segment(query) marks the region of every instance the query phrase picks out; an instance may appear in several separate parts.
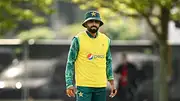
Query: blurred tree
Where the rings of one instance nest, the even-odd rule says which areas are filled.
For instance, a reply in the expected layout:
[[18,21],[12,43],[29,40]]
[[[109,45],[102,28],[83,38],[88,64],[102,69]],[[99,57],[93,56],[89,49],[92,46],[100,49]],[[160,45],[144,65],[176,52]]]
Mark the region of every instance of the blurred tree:
[[[106,34],[113,40],[135,40],[139,38],[141,33],[140,34],[140,29],[139,29],[135,26],[137,26],[137,24],[135,20],[128,20],[124,21],[121,17],[119,18],[115,18],[111,19],[109,18],[107,22],[106,21],[104,26],[102,26],[102,31]],[[130,29],[132,30],[129,30]]]
[[18,33],[17,38],[22,40],[25,41],[32,39],[54,39],[55,37],[55,35],[53,31],[47,27],[34,27],[36,28],[32,28],[31,30],[22,31],[19,35]]
[[26,21],[26,23],[35,24],[41,24],[46,22],[46,18],[42,15],[50,14],[52,12],[51,5],[53,2],[53,0],[1,0],[0,3],[0,13],[1,11],[0,20],[0,37],[2,38],[5,34],[13,29],[18,28],[20,25],[24,27],[27,26],[24,22],[23,24],[22,21]]
[[[161,57],[160,64],[160,79],[159,77],[160,82],[160,86],[159,101],[168,101],[168,85],[167,81],[168,71],[168,66],[170,66],[170,61],[172,61],[167,59],[171,57],[168,56],[169,49],[168,42],[168,22],[171,20],[179,20],[180,18],[180,0],[88,0],[90,1],[82,0],[72,0],[72,2],[73,2],[80,5],[80,8],[83,9],[91,8],[91,7],[99,9],[104,8],[108,8],[112,10],[113,12],[118,13],[125,16],[139,18],[144,18],[147,22],[156,37],[160,47],[160,59]],[[110,13],[109,16],[111,16]]]

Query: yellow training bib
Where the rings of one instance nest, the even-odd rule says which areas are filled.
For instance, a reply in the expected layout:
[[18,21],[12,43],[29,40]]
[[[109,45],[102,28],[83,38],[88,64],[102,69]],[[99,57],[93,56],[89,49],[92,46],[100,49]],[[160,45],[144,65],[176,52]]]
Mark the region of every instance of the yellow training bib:
[[96,38],[91,38],[86,34],[88,33],[84,32],[79,34],[75,37],[78,37],[79,41],[79,51],[75,64],[75,73],[76,85],[79,86],[96,87],[106,87],[107,83],[106,68],[106,54],[108,50],[109,46],[109,39],[106,35],[99,32]]

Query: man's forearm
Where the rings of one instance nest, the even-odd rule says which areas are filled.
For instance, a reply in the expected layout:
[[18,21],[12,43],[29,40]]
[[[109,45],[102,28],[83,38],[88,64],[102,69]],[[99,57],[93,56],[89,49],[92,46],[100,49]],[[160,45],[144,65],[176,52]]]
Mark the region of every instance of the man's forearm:
[[70,88],[69,87],[73,86],[73,80],[74,70],[73,63],[69,62],[68,62],[66,67],[65,76],[66,84],[66,88]]
[[106,66],[107,78],[109,80],[113,80],[114,78],[112,68],[112,60],[110,56],[109,55],[109,59],[107,56],[107,63],[106,64],[107,68]]

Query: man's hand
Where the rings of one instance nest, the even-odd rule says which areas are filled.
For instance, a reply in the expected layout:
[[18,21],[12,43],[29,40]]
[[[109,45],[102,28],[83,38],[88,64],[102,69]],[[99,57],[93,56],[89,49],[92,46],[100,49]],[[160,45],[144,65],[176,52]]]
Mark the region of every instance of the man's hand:
[[75,97],[75,91],[76,93],[75,87],[71,86],[73,87],[70,87],[66,89],[66,93],[68,96],[69,97]]
[[109,97],[113,98],[117,93],[117,89],[116,89],[114,84],[114,80],[109,80],[110,85],[111,89],[111,93],[110,93]]

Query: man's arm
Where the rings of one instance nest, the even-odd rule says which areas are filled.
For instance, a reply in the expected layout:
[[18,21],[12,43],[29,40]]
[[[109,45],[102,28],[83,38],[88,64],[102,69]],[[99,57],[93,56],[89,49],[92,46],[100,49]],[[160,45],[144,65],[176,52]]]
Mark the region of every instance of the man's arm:
[[112,69],[112,58],[110,48],[110,39],[109,42],[109,46],[106,56],[106,70],[108,82],[110,80],[114,80]]
[[76,37],[74,37],[71,44],[68,55],[66,66],[65,74],[66,88],[72,87],[73,86],[73,82],[74,70],[74,64],[76,60],[79,50],[79,45],[78,38]]
[[110,83],[111,91],[111,92],[109,96],[109,97],[113,98],[116,94],[117,93],[117,89],[115,88],[114,79],[112,68],[112,58],[110,50],[110,39],[109,42],[109,46],[106,56],[106,67],[107,65],[106,70],[108,82]]

